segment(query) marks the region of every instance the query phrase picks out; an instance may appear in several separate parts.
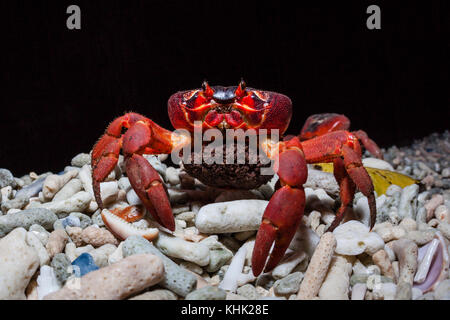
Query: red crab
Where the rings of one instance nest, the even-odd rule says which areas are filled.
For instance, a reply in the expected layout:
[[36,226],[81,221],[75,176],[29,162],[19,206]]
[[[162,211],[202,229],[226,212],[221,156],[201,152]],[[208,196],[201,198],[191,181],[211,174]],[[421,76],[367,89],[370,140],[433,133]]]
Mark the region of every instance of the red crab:
[[[305,196],[303,185],[307,179],[307,163],[334,162],[334,175],[340,187],[341,204],[330,230],[337,226],[342,219],[347,208],[351,206],[356,187],[368,198],[371,215],[371,228],[375,222],[376,210],[373,184],[361,161],[361,149],[357,138],[360,138],[368,150],[381,158],[381,153],[376,145],[361,132],[352,133],[346,130],[349,126],[349,121],[344,115],[327,114],[310,117],[301,132],[300,136],[275,142],[268,138],[260,143],[269,158],[275,160],[274,168],[279,177],[279,187],[272,196],[262,218],[262,222],[257,234],[252,257],[252,268],[255,276],[259,275],[263,269],[267,272],[273,269],[283,257],[301,221],[305,205]],[[124,154],[126,172],[131,185],[155,220],[165,227],[173,231],[175,227],[174,218],[165,188],[157,172],[142,155],[147,154],[168,154],[191,142],[191,137],[167,130],[159,126],[150,119],[136,113],[128,113],[115,119],[94,147],[92,153],[93,187],[97,203],[103,208],[100,192],[100,184],[116,166],[120,151]],[[236,87],[209,86],[205,80],[201,88],[176,93],[168,100],[168,112],[173,128],[194,131],[194,121],[201,121],[202,131],[211,128],[221,129],[254,129],[257,134],[263,129],[278,129],[281,136],[286,130],[292,117],[292,104],[290,99],[282,94],[248,88],[243,81]]]

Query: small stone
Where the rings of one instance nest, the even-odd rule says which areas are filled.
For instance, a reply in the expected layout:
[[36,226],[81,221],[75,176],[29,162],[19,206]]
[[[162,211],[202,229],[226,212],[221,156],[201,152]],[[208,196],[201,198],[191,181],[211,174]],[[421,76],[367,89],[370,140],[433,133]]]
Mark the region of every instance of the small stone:
[[69,216],[63,219],[62,220],[62,224],[65,229],[66,226],[75,227],[80,227],[81,223],[79,218],[72,216],[69,215]]
[[62,285],[64,285],[67,280],[70,276],[71,274],[68,270],[70,269],[67,269],[71,266],[71,262],[69,258],[63,253],[57,253],[53,258],[51,262],[51,266],[53,269],[58,280],[61,284]]
[[93,224],[94,224],[100,227],[105,227],[105,225],[102,218],[101,214],[101,210],[97,210],[91,217]]
[[400,222],[399,227],[403,228],[406,232],[417,230],[417,223],[414,219],[410,218],[405,218]]
[[450,223],[450,212],[449,207],[448,209],[446,205],[440,205],[435,209],[434,214],[437,220],[438,219],[439,221],[443,221],[449,223]]
[[57,214],[61,217],[65,217],[72,212],[83,212],[89,208],[92,199],[92,195],[89,192],[81,191],[68,198],[68,199],[56,202],[48,202],[41,205],[42,207],[52,211]]
[[138,254],[126,258],[112,265],[93,271],[78,279],[78,286],[74,287],[73,283],[68,281],[64,287],[60,290],[50,294],[45,297],[46,300],[120,300],[142,291],[160,282],[164,273],[164,267],[160,258],[150,254]]
[[6,186],[10,186],[13,188],[17,187],[16,186],[16,182],[15,182],[13,174],[8,170],[6,169],[0,168],[0,189],[6,187]]
[[274,292],[278,295],[285,295],[297,293],[299,290],[302,279],[303,281],[304,274],[301,272],[295,272],[282,279],[276,281],[274,284],[273,289],[274,287]]
[[353,274],[350,279],[350,285],[353,286],[358,283],[366,283],[369,276],[369,274]]
[[434,296],[436,300],[450,300],[450,279],[449,279],[442,281],[436,288],[434,292]]
[[268,204],[268,201],[262,200],[235,200],[237,201],[224,202],[209,204],[202,207],[196,217],[195,224],[199,231],[203,233],[229,233],[254,230],[258,230],[264,210]]
[[87,228],[88,226],[92,225],[92,220],[89,216],[79,212],[73,212],[71,213],[70,213],[69,217],[74,217],[79,219],[80,223],[79,227],[80,227],[83,229]]
[[435,233],[433,230],[415,230],[407,233],[404,238],[407,239],[414,241],[417,245],[421,246],[433,240]]
[[1,209],[3,213],[6,213],[12,209],[18,209],[20,210],[24,208],[29,202],[29,198],[25,195],[20,195],[22,196],[16,196],[14,199],[6,201],[1,204]]
[[[136,236],[129,236],[123,243],[122,249],[124,258],[128,256],[143,253],[151,253],[161,258],[163,262],[165,272],[162,281],[158,284],[183,297],[184,297],[190,292],[195,289],[197,282],[196,276],[192,273],[181,267],[164,255],[147,240],[142,237]],[[116,264],[121,262],[119,260]]]
[[384,247],[384,241],[376,232],[370,232],[368,227],[357,221],[352,220],[337,227],[333,232],[337,242],[336,253],[344,255],[358,255],[364,252],[372,254]]
[[77,277],[81,277],[90,272],[99,269],[99,268],[95,263],[93,257],[88,253],[83,253],[76,259],[71,263],[74,266],[76,266],[80,269],[74,268],[74,272]]
[[56,215],[52,212],[48,210],[41,208],[34,208],[21,211],[13,214],[9,214],[4,216],[0,216],[0,238],[4,236],[14,229],[20,227],[28,230],[33,224],[37,224],[43,226],[46,230],[50,230],[53,226],[54,222],[58,219]]
[[46,248],[49,254],[50,258],[53,258],[54,255],[63,251],[68,240],[68,236],[66,232],[63,230],[59,229],[50,233],[49,239],[47,243]]
[[70,261],[74,261],[77,257],[76,250],[77,249],[75,244],[72,242],[68,242],[65,247],[64,252],[69,259]]
[[227,292],[226,299],[227,300],[247,300],[247,298],[240,295],[229,292]]
[[245,299],[253,300],[257,300],[258,298],[258,294],[255,287],[253,285],[249,284],[245,284],[237,289],[236,293],[241,296],[247,298]]
[[433,216],[435,210],[438,206],[443,204],[444,203],[444,199],[442,195],[440,194],[434,194],[432,197],[424,206],[427,212],[426,218],[427,216],[427,221],[431,219]]
[[44,246],[47,244],[50,233],[41,226],[37,224],[33,224],[29,229],[29,232],[32,232],[41,242]]
[[212,286],[207,286],[202,288],[201,288],[190,293],[185,297],[185,300],[225,300],[226,298],[226,291],[223,290],[219,288]]
[[155,289],[157,290],[149,291],[131,298],[128,300],[177,300],[177,295],[172,292],[168,290],[162,289]]
[[412,298],[412,288],[411,284],[400,280],[398,284],[397,283],[397,288],[394,299],[397,300],[411,300]]
[[166,171],[166,176],[167,180],[171,185],[175,185],[180,184],[179,171],[181,171],[177,168],[172,167],[168,167]]
[[103,246],[103,245],[108,243],[116,245],[120,244],[119,243],[118,241],[111,232],[106,229],[100,228],[98,228],[94,226],[89,226],[82,231],[81,235],[83,242],[87,244],[91,244],[92,246],[97,247]]
[[374,300],[394,300],[395,295],[396,291],[396,285],[393,283],[378,283],[378,285],[374,286],[372,290]]
[[434,292],[429,292],[427,293],[422,295],[417,298],[416,300],[435,300],[434,296]]
[[91,161],[91,157],[90,154],[82,153],[81,153],[77,155],[71,160],[71,165],[75,167],[81,168],[82,167],[85,165],[89,165]]
[[102,246],[89,252],[92,256],[94,260],[95,264],[101,268],[106,266],[109,265],[108,260],[109,262],[109,257],[117,248],[115,245],[111,244],[106,244]]
[[6,236],[0,240],[0,300],[4,300],[9,299],[13,300],[18,299],[25,299],[25,290],[38,267],[40,263],[39,258],[35,250],[26,243],[26,239],[27,231],[22,228],[17,228]]
[[412,184],[412,185],[405,187],[402,191],[398,208],[398,211],[401,219],[406,218],[415,218],[416,214],[415,209],[417,200],[416,199],[419,190],[419,186],[416,184]]
[[40,265],[41,267],[48,264],[50,261],[50,257],[46,249],[42,243],[39,239],[34,233],[30,232],[28,232],[26,237],[26,241],[29,246],[33,247],[38,255],[40,261]]
[[79,227],[73,227],[67,226],[65,229],[65,230],[74,244],[78,247],[82,246],[84,243],[84,242],[81,235],[83,230]]
[[206,269],[207,272],[216,272],[233,257],[233,252],[227,248],[227,247],[217,240],[217,236],[211,236],[199,242],[205,245],[210,249],[210,260],[208,265]]
[[180,238],[172,236],[168,234],[163,232],[159,232],[158,238],[154,242],[155,246],[164,254],[174,258],[178,258],[198,264],[200,266],[205,266],[209,264],[210,260],[210,252],[209,248],[205,245],[201,243],[195,243],[190,241],[186,241]]
[[371,274],[373,275],[369,275],[367,278],[366,284],[368,289],[371,290],[379,284],[382,283],[393,283],[393,280],[390,278],[376,274]]
[[56,230],[65,230],[64,225],[63,227],[62,220],[64,219],[58,219],[54,222],[53,227],[53,229]]

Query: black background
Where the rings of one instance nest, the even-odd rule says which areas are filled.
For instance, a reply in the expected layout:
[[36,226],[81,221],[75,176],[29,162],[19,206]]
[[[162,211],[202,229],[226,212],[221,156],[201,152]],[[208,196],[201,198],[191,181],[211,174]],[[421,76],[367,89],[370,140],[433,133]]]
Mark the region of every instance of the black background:
[[[143,113],[165,128],[171,128],[167,113],[167,100],[173,92],[199,87],[205,78],[213,85],[236,85],[242,76],[250,87],[280,92],[292,97],[294,113],[288,133],[297,134],[308,115],[324,112],[345,113],[352,121],[352,129],[364,129],[380,146],[403,145],[432,132],[442,132],[449,127],[449,1],[374,1],[334,2],[312,1],[308,3],[245,1],[74,1],[51,2],[37,1],[3,1],[1,5],[2,39],[1,59],[2,65],[0,167],[8,168],[17,176],[33,171],[60,171],[78,152],[88,152],[111,120],[129,110]],[[81,30],[67,30],[66,25],[66,9],[72,3],[81,7]],[[367,30],[367,6],[374,3],[381,7],[382,30]]]

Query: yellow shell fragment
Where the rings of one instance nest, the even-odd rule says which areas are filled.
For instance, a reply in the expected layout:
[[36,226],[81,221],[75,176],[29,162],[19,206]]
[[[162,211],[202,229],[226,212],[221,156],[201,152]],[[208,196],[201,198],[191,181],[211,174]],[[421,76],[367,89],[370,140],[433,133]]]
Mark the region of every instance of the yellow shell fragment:
[[[420,182],[408,176],[392,171],[373,168],[365,167],[371,178],[376,192],[378,196],[383,195],[391,184],[397,185],[402,188]],[[315,168],[325,172],[333,173],[333,163],[318,163],[313,165]]]

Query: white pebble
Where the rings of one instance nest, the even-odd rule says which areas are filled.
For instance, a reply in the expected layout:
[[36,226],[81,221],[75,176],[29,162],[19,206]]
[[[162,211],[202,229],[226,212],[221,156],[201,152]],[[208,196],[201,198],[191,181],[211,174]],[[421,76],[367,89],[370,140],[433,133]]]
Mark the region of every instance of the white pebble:
[[184,240],[177,237],[173,237],[168,235],[163,232],[160,232],[157,239],[154,242],[155,246],[162,252],[167,255],[174,258],[178,258],[195,263],[200,266],[205,266],[209,264],[210,260],[210,253],[209,248],[205,245],[200,243],[196,243]]
[[130,205],[138,205],[142,204],[142,202],[134,190],[135,189],[130,189],[127,193],[126,195],[127,201]]
[[265,208],[267,207],[268,201],[262,200],[238,200],[236,201],[215,203],[206,205],[201,208],[196,217],[195,224],[201,233],[229,233],[254,230],[258,230]]
[[369,232],[369,228],[361,223],[357,221],[352,220],[337,227],[333,232],[336,238],[337,244],[336,249],[336,253],[344,255],[358,255],[364,252],[372,254],[384,247],[384,241],[379,235],[373,232]]
[[107,205],[116,201],[117,199],[119,190],[117,181],[111,181],[109,182],[102,182],[100,185],[100,191],[102,202],[106,205]]

